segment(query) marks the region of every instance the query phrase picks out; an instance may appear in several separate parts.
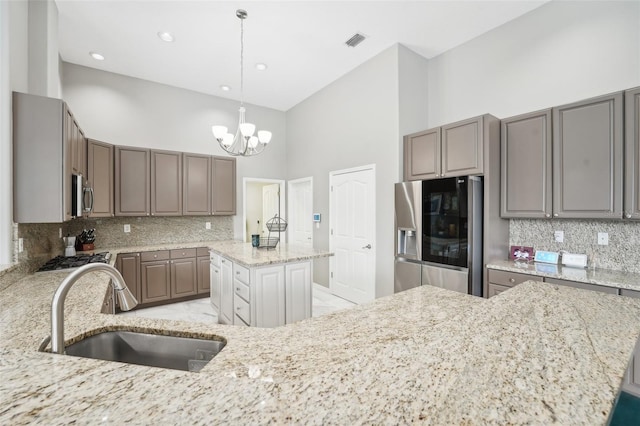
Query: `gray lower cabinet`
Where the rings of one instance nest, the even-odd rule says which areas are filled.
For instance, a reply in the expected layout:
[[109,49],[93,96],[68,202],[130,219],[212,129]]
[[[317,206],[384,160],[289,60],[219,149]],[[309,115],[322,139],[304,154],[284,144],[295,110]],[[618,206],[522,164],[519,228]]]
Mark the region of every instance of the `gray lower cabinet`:
[[625,100],[625,186],[624,217],[628,219],[640,219],[640,87],[626,91],[624,96]]
[[114,199],[113,195],[114,185],[114,149],[113,145],[108,144],[93,140],[89,140],[87,146],[87,184],[93,191],[93,207],[89,215],[91,217],[110,217],[114,215]]
[[151,150],[150,153],[151,162],[150,173],[150,210],[152,216],[181,216],[183,203],[182,194],[182,153],[178,152]]
[[150,215],[150,151],[146,149],[117,146],[115,149],[115,216],[146,216]]
[[212,193],[211,188],[212,184],[211,173],[211,156],[203,155],[189,154],[185,153],[183,156],[183,215],[211,215],[211,197]]
[[169,260],[159,260],[153,261],[141,262],[141,303],[150,303],[164,301],[171,299],[171,270]]
[[197,270],[197,263],[196,258],[188,258],[184,259],[170,260],[171,270],[171,298],[179,298],[194,295],[198,293]]
[[619,92],[553,108],[553,216],[560,218],[622,218],[623,126],[623,93]]
[[210,257],[207,248],[198,248],[197,256],[196,260],[197,264],[197,294],[210,294]]
[[543,278],[534,275],[490,269],[488,271],[488,280],[486,292],[486,297],[489,298],[509,289],[523,282],[531,280],[538,281],[543,281]]
[[[120,272],[128,288],[139,303],[141,303],[141,286],[140,282],[141,274],[141,270],[140,253],[124,253],[119,255],[118,253],[115,264],[116,269]],[[113,302],[117,304],[117,299]]]
[[619,289],[614,287],[609,287],[586,283],[572,281],[552,278],[545,278],[544,281],[548,283],[566,286],[600,292],[611,294],[619,294]]
[[214,156],[212,159],[212,202],[211,213],[217,215],[234,215],[236,212],[236,162],[235,158],[223,157],[218,157]]
[[501,218],[550,218],[552,214],[552,130],[551,109],[547,109],[501,120]]
[[404,137],[404,181],[420,180],[438,178],[441,172],[440,156],[440,127],[409,135]]

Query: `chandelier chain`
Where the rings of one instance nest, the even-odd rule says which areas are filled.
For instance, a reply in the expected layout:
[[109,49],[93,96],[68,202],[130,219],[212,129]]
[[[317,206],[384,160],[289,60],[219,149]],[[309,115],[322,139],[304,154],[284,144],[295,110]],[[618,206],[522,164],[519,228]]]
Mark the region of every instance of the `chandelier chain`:
[[243,72],[244,68],[243,64],[244,42],[244,36],[243,38],[244,32],[243,27],[244,19],[240,18],[241,25],[241,29],[240,34],[241,32],[240,43],[241,47],[240,64],[240,74],[241,78],[240,87],[240,103],[242,107],[243,105]]

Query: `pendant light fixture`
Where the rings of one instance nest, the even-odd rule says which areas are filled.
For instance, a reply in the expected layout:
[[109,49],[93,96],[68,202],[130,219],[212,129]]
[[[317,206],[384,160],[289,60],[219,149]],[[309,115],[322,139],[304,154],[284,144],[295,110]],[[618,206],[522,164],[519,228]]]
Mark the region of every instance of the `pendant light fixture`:
[[228,132],[227,126],[220,126],[216,125],[212,126],[212,131],[215,138],[223,149],[232,156],[252,156],[261,153],[270,141],[272,136],[271,131],[262,130],[258,131],[256,136],[254,135],[256,126],[245,121],[245,114],[246,110],[243,103],[243,77],[244,65],[243,61],[244,45],[244,39],[243,23],[247,16],[247,11],[238,8],[236,15],[240,20],[240,91],[240,102],[238,127],[236,131],[235,136]]

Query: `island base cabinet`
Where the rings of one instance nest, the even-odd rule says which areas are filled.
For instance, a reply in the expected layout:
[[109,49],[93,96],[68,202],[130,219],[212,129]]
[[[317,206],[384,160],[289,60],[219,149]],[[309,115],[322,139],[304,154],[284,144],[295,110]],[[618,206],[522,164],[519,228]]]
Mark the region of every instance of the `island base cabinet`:
[[252,269],[251,280],[253,284],[251,293],[253,320],[251,324],[260,327],[273,327],[280,326],[285,324],[285,277],[283,265],[268,267],[258,268]]
[[220,293],[219,295],[220,307],[218,315],[219,323],[226,324],[233,324],[233,308],[234,310],[233,301],[233,284],[232,267],[233,265],[231,261],[225,258],[220,258]]
[[285,265],[285,318],[286,324],[288,324],[308,318],[312,317],[312,269],[311,262],[301,262],[303,263],[289,264]]
[[221,282],[220,261],[220,257],[214,253],[210,253],[210,301],[211,305],[219,315],[220,311],[220,294]]
[[[312,268],[311,261],[298,262],[248,268],[211,253],[211,303],[214,308],[219,308],[219,323],[269,328],[288,324],[311,317],[312,313]],[[215,266],[218,258],[220,267]]]

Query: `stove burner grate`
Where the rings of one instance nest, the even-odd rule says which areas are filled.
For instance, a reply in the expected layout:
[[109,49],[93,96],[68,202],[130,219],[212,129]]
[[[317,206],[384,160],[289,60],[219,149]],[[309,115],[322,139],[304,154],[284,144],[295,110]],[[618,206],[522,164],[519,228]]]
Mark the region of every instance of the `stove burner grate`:
[[45,263],[37,272],[61,270],[75,268],[91,263],[108,263],[110,257],[108,252],[100,252],[102,253],[88,254],[81,254],[74,256],[67,257],[65,256],[58,256]]

